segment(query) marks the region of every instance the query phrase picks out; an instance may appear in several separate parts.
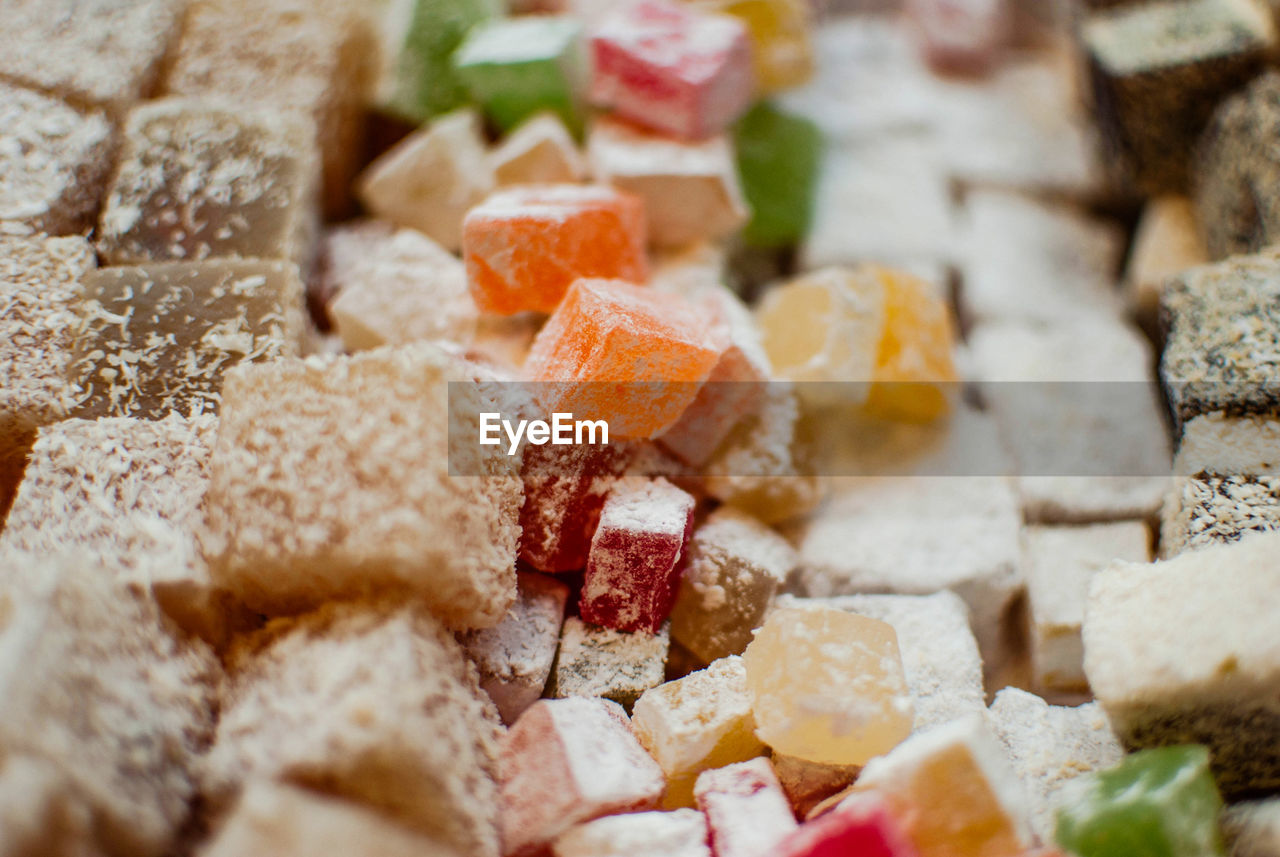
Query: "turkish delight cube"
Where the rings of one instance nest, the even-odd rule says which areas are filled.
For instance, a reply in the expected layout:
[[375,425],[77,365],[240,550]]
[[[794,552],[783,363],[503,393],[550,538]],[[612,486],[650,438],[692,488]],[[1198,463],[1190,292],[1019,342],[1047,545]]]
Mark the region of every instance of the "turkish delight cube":
[[561,633],[559,649],[546,696],[559,699],[574,697],[603,697],[619,704],[629,711],[645,692],[663,683],[665,664],[669,648],[669,631],[665,626],[656,633],[644,631],[626,632],[589,624],[575,616],[565,620]]
[[913,857],[916,853],[901,824],[883,801],[874,797],[858,796],[842,802],[832,809],[806,822],[782,841],[775,853],[781,857],[835,857],[833,855],[855,853],[884,855],[888,857]]
[[766,92],[774,92],[802,84],[813,74],[815,59],[811,35],[813,8],[807,0],[683,0],[699,11],[722,13],[736,17],[746,25],[750,38],[754,76],[760,88]]
[[584,179],[587,172],[585,160],[564,122],[554,114],[542,113],[532,117],[513,130],[489,154],[489,161],[497,183],[502,186],[526,184],[550,184],[578,182]]
[[548,445],[527,447],[523,456],[521,473],[524,484],[525,497],[520,516],[520,558],[536,568],[548,572],[576,571],[586,567],[591,544],[605,500],[615,480],[627,463],[628,455],[620,446],[589,444],[566,446]]
[[750,217],[742,233],[742,240],[750,246],[787,247],[797,245],[809,230],[820,172],[823,147],[822,133],[814,123],[804,117],[788,113],[767,102],[758,102],[733,128],[733,141],[737,169]]
[[1161,293],[1165,280],[1185,270],[1207,264],[1210,260],[1198,227],[1191,201],[1185,196],[1165,195],[1148,201],[1144,207],[1136,229],[1125,270],[1126,299],[1130,309],[1145,325],[1154,326],[1157,320]]
[[688,809],[680,809],[670,812],[643,812],[614,815],[581,824],[558,837],[552,848],[553,857],[712,857],[707,842],[707,822],[701,813]]
[[698,776],[694,789],[697,806],[706,815],[713,857],[770,857],[780,841],[796,828],[796,821],[769,759],[759,756],[749,760],[705,771]]

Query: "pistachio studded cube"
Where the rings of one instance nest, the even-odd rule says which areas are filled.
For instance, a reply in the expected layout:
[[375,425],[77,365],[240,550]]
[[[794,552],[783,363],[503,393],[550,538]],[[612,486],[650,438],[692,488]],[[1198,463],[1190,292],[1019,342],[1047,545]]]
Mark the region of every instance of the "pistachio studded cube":
[[83,296],[76,309],[79,318],[75,345],[68,365],[77,416],[129,416],[154,419],[170,413],[193,414],[217,410],[223,375],[229,367],[241,362],[267,361],[297,354],[302,322],[301,285],[294,265],[284,262],[230,259],[191,263],[160,263],[141,266],[104,268],[83,276]]
[[0,82],[0,218],[10,230],[19,226],[31,231],[59,235],[84,232],[92,223],[105,189],[113,151],[113,130],[105,116],[98,112],[81,112],[49,96]]
[[288,260],[306,266],[316,237],[315,193],[318,168],[309,124],[296,117],[197,100],[170,99],[146,103],[128,114],[120,160],[99,223],[98,250],[114,265],[172,261],[198,262],[215,256]]

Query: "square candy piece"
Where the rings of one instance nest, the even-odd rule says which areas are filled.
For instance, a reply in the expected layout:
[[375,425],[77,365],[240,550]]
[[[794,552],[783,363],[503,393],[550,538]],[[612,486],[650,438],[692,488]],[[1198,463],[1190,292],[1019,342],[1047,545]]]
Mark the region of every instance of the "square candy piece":
[[726,136],[716,136],[693,142],[677,140],[644,131],[616,120],[601,118],[593,124],[588,142],[588,155],[593,173],[599,179],[636,195],[644,201],[649,241],[660,247],[680,247],[706,240],[723,240],[740,227],[749,217],[735,167],[732,145]]
[[217,409],[225,371],[237,363],[275,360],[298,353],[302,324],[302,288],[295,265],[286,262],[226,259],[192,263],[160,263],[134,267],[107,267],[84,275],[76,344],[67,370],[74,385],[75,416],[130,416],[155,420],[171,412],[196,414]]
[[364,143],[364,111],[375,49],[373,32],[365,15],[357,11],[358,4],[340,0],[319,4],[304,0],[192,0],[185,19],[183,34],[171,60],[163,89],[171,95],[227,98],[237,105],[253,105],[281,112],[296,112],[309,118],[321,159],[323,209],[333,219],[347,213],[351,183]]
[[1073,707],[1049,705],[1038,696],[1009,686],[997,693],[987,713],[988,723],[1002,745],[1029,798],[1032,828],[1043,842],[1052,842],[1055,811],[1067,783],[1091,771],[1110,767],[1123,759],[1124,751],[1097,702]]
[[656,632],[668,618],[676,597],[679,560],[692,530],[695,498],[660,477],[652,480],[634,477],[616,482],[605,501],[591,545],[579,606],[583,620],[619,630]]
[[681,578],[672,616],[672,635],[680,643],[707,662],[742,653],[751,641],[753,631],[761,625],[776,593],[798,561],[794,550],[783,537],[748,514],[730,507],[723,507],[713,512],[694,532],[681,563]]
[[624,632],[589,624],[576,617],[569,617],[564,623],[555,664],[546,695],[558,699],[577,697],[595,698],[602,697],[616,702],[629,711],[642,694],[663,682],[670,643],[669,632],[666,626],[656,633],[642,631]]
[[883,800],[875,797],[859,796],[846,800],[828,811],[809,820],[783,840],[773,854],[777,857],[835,857],[846,854],[875,855],[879,857],[916,857],[916,850],[904,833],[902,825]]
[[750,760],[706,771],[698,776],[694,789],[694,793],[698,808],[706,815],[713,854],[717,857],[772,857],[778,843],[796,828],[796,822],[770,761],[762,756]]
[[166,0],[7,0],[3,11],[4,27],[0,35],[0,77],[72,100],[107,105],[116,113],[151,94],[164,55],[176,37],[182,18],[184,3]]
[[53,98],[6,83],[0,83],[0,219],[11,232],[15,225],[37,232],[58,235],[84,232],[91,226],[104,193],[113,154],[113,130],[109,121],[99,112],[82,113]]
[[998,52],[1012,32],[1014,17],[1013,4],[1007,0],[911,0],[906,6],[912,28],[920,38],[923,55],[930,66],[939,72],[980,73],[989,70],[994,63]]
[[664,807],[694,806],[694,781],[704,771],[763,755],[766,749],[754,732],[755,724],[746,685],[746,672],[740,657],[733,656],[716,661],[706,668],[648,690],[635,704],[632,725],[641,743],[662,767],[668,783]]
[[580,129],[587,74],[585,50],[581,42],[582,23],[573,17],[538,15],[497,19],[479,24],[472,29],[452,57],[454,73],[501,131],[508,131],[543,110],[554,112],[571,128]]
[[810,0],[683,0],[698,11],[728,14],[741,20],[749,30],[755,81],[764,92],[771,93],[803,84],[813,73],[815,60],[810,31],[814,10]]
[[691,809],[681,809],[671,812],[646,812],[615,815],[582,824],[561,835],[552,848],[553,857],[712,857],[707,842],[707,823],[702,814]]
[[615,702],[599,699],[540,700],[527,710],[502,739],[499,760],[499,801],[504,855],[535,854],[574,825],[607,815],[655,808],[665,785],[661,769],[635,739],[624,711]]
[[1140,563],[1150,561],[1150,535],[1144,522],[1132,521],[1079,527],[1030,526],[1023,534],[1023,569],[1027,579],[1031,654],[1036,686],[1050,691],[1088,692],[1088,683],[1083,670],[1083,644],[1080,636],[1090,582],[1095,574],[1114,560]]
[[522,712],[541,697],[552,670],[561,633],[569,591],[567,584],[550,577],[530,572],[517,572],[517,599],[499,624],[491,628],[470,632],[461,638],[462,646],[479,670],[481,687],[493,699],[504,722],[509,725],[515,722]]
[[[494,626],[515,598],[515,554],[522,489],[516,475],[481,462],[473,478],[450,477],[448,469],[448,380],[464,378],[465,366],[428,345],[378,349],[346,358],[311,358],[242,366],[228,376],[206,503],[211,542],[207,547],[216,579],[255,609],[268,614],[294,612],[335,598],[391,589],[420,595],[454,630]],[[457,427],[475,436],[478,423]]]
[[585,178],[587,171],[585,160],[564,122],[553,114],[543,113],[533,117],[512,131],[488,156],[497,183],[502,186],[526,184],[553,184],[578,182]]
[[520,517],[521,532],[520,558],[535,568],[549,572],[577,571],[586,568],[591,543],[605,499],[615,480],[627,464],[629,457],[619,445],[561,445],[525,446],[521,475],[524,483],[525,497]]
[[600,186],[556,185],[531,185],[499,190],[467,213],[463,225],[463,249],[472,293],[480,310],[507,316],[525,310],[552,313],[575,280],[582,278],[613,278],[643,283],[647,272],[643,202],[636,196]]
[[401,229],[381,235],[367,234],[359,252],[338,270],[332,269],[331,285],[339,288],[338,296],[329,303],[328,311],[347,351],[352,352],[381,346],[445,340],[460,345],[468,345],[474,337],[479,315],[467,286],[463,263],[424,234],[411,229]]
[[318,230],[315,194],[318,167],[310,125],[295,116],[198,100],[168,99],[146,103],[132,110],[126,122],[120,160],[99,224],[98,248],[111,265],[171,261],[199,262],[213,256],[289,260],[305,267],[309,262]]
[[468,209],[480,201],[494,186],[493,172],[487,161],[478,116],[471,110],[461,110],[439,118],[408,136],[372,163],[359,177],[357,192],[362,202],[374,216],[400,226],[415,229],[425,234],[453,253],[462,246],[462,220]]
[[734,126],[733,135],[737,173],[740,177],[746,202],[751,214],[742,236],[746,245],[761,247],[788,247],[798,244],[809,230],[820,172],[823,147],[823,136],[817,125],[808,119],[779,110],[768,102],[759,102]]
[[653,438],[674,423],[692,402],[719,359],[723,344],[713,336],[707,318],[696,306],[677,296],[619,281],[581,279],[572,286],[562,303],[539,333],[524,367],[525,378],[538,383],[535,394],[547,412],[570,411],[583,418],[607,420],[611,437]]
[[1126,298],[1130,308],[1144,325],[1155,325],[1157,318],[1164,281],[1186,270],[1206,264],[1210,261],[1196,221],[1191,201],[1184,196],[1166,195],[1149,200],[1144,206],[1137,226],[1125,271]]
[[1276,716],[1273,691],[1280,679],[1280,639],[1274,632],[1276,615],[1280,615],[1280,589],[1273,560],[1280,547],[1280,533],[1253,534],[1235,544],[1209,547],[1149,565],[1117,562],[1094,577],[1084,627],[1085,671],[1092,689],[1127,748],[1150,747],[1178,743],[1205,743],[1211,748],[1217,784],[1228,796],[1280,787],[1280,719]]
[[613,13],[599,23],[590,38],[595,71],[591,94],[594,103],[612,109],[624,118],[681,138],[698,139],[719,133],[746,111],[755,93],[750,44],[745,25],[729,16],[707,13],[667,0],[640,0]]

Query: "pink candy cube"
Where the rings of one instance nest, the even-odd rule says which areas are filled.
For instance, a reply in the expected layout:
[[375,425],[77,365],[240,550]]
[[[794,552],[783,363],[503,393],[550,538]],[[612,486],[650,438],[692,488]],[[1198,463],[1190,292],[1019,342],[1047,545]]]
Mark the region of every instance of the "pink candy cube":
[[663,479],[629,478],[617,481],[607,498],[591,545],[579,607],[583,621],[617,630],[657,632],[673,608],[678,580],[678,562],[693,528],[694,497]]
[[905,7],[910,21],[917,33],[926,62],[933,68],[943,72],[980,73],[988,70],[993,64],[998,51],[1004,44],[1011,28],[1013,13],[1009,0],[907,0]]
[[781,841],[797,829],[797,825],[785,795],[769,761],[762,756],[748,761],[706,771],[699,775],[694,790],[697,807],[707,816],[713,857],[772,857]]
[[664,0],[645,0],[625,6],[602,21],[591,39],[595,68],[591,97],[597,104],[614,109],[619,116],[682,138],[697,139],[719,133],[740,116],[753,101],[755,90],[749,35],[743,22],[730,16],[698,11]]
[[830,811],[804,824],[782,841],[774,853],[776,857],[844,857],[855,854],[859,857],[918,857],[917,851],[880,799],[869,796],[855,800],[846,800]]
[[585,568],[590,545],[605,498],[616,477],[626,465],[628,458],[622,445],[547,446],[525,445],[522,468],[525,496],[520,518],[521,529],[520,558],[536,569],[547,572],[577,571]]
[[502,739],[498,759],[499,815],[504,854],[510,857],[537,854],[562,833],[577,824],[609,814],[656,808],[665,787],[661,767],[641,748],[620,705],[604,699],[568,698],[540,701],[529,707]]

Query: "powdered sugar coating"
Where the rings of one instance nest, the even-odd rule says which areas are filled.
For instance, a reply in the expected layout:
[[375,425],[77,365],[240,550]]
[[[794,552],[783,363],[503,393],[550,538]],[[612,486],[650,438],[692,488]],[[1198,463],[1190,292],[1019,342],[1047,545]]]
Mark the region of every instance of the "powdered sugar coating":
[[712,857],[707,842],[707,824],[703,814],[689,809],[681,809],[670,812],[645,812],[611,816],[582,824],[561,835],[554,844],[552,851],[554,857]]
[[576,617],[565,619],[561,635],[559,652],[547,695],[555,698],[578,697],[603,697],[616,702],[629,709],[644,692],[662,683],[669,646],[669,630],[664,626],[657,634],[644,631],[627,632],[591,625]]
[[697,779],[694,792],[698,807],[707,818],[714,857],[770,857],[779,843],[796,828],[796,821],[771,763],[764,756],[704,772]]

